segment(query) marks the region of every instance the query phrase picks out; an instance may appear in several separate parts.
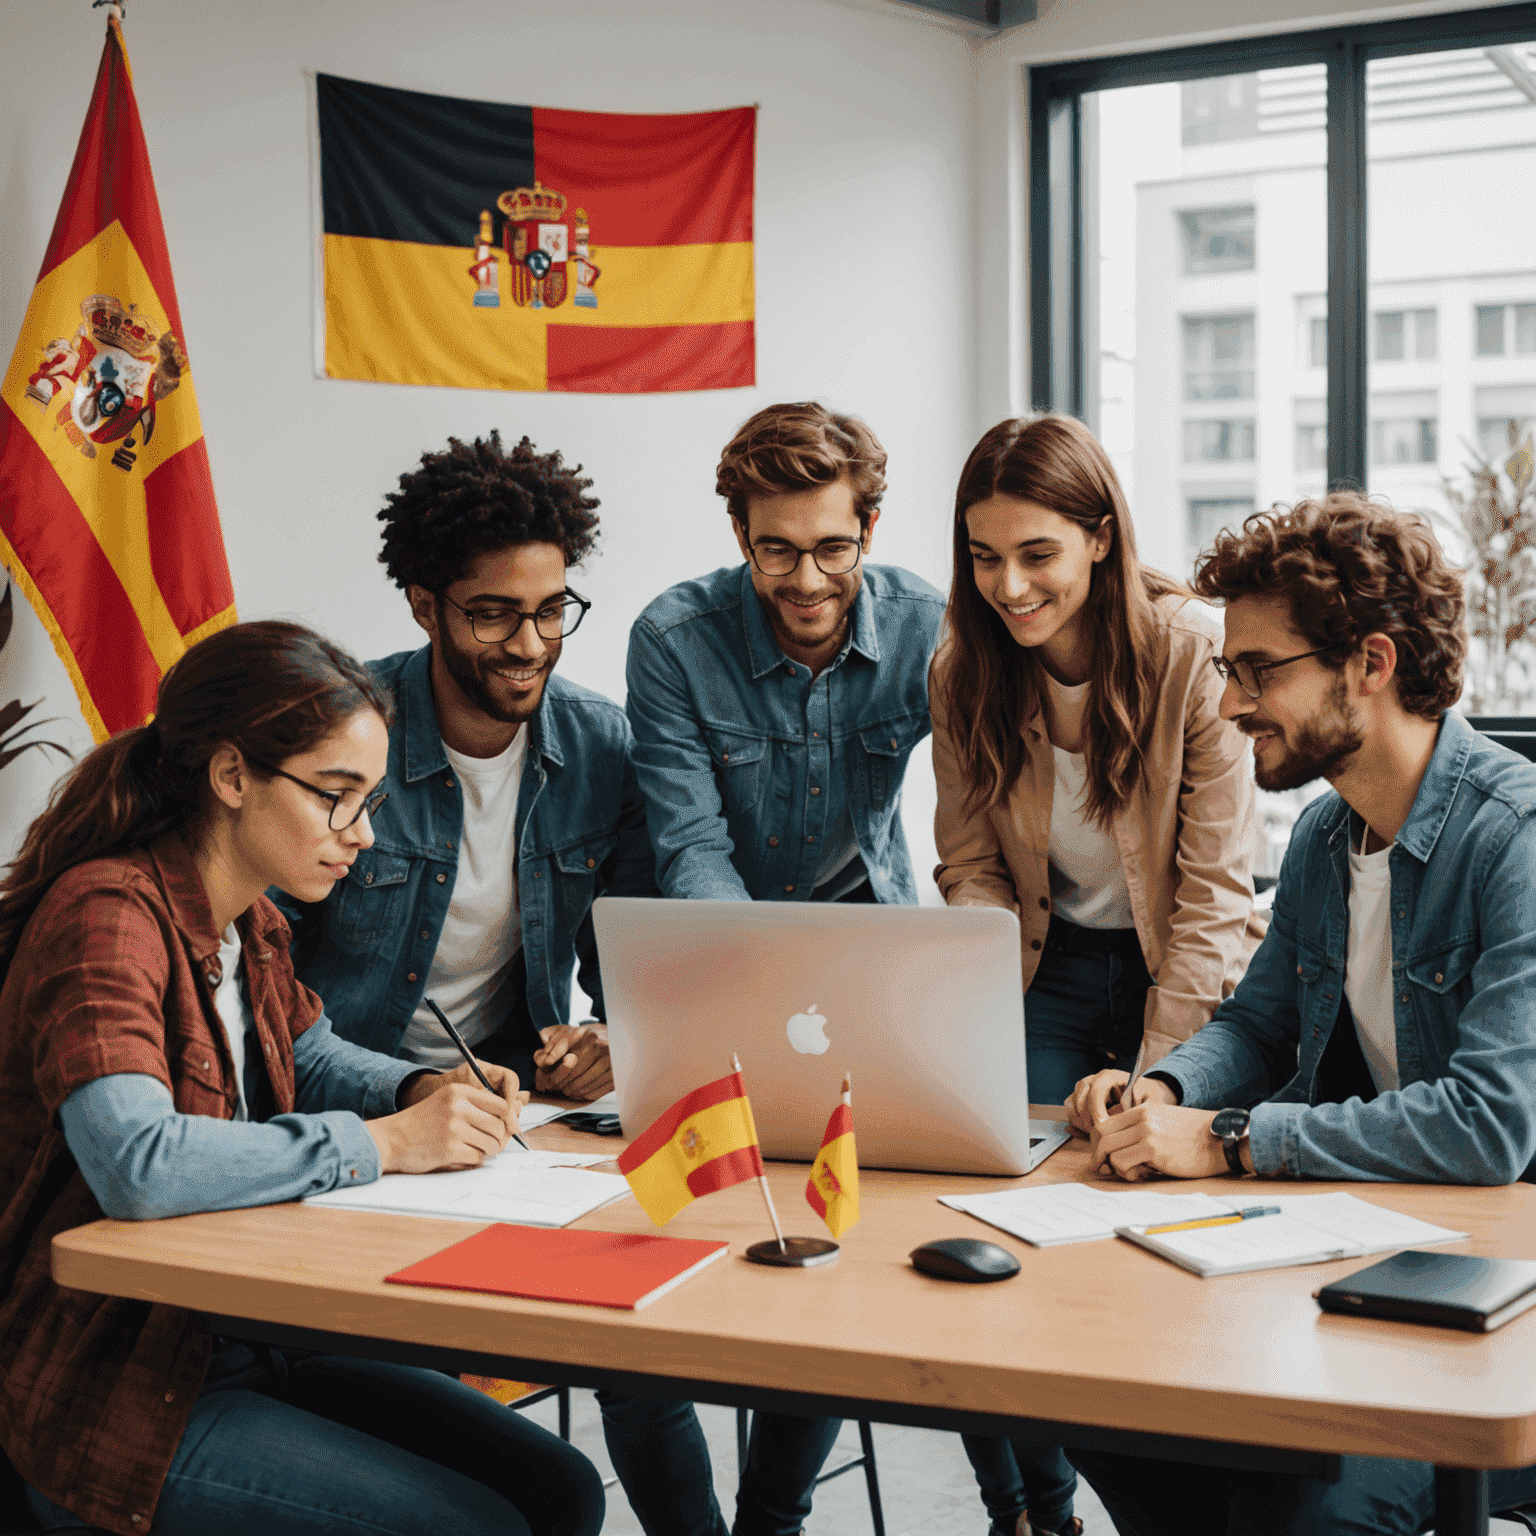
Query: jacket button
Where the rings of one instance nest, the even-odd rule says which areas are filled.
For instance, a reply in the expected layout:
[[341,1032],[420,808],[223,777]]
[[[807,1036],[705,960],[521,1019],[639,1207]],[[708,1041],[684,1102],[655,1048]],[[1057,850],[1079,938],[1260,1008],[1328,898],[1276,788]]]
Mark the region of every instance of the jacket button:
[[264,1047],[267,1054],[269,1055],[273,1052],[273,1047],[271,1043],[267,1042]]
[[220,983],[220,973],[211,970],[207,975],[207,981],[209,985],[216,988]]
[[779,839],[775,836],[770,836],[768,840],[769,846],[776,847],[779,845]]
[[784,886],[784,892],[787,894],[792,894],[795,888],[792,884]]
[[1042,946],[1042,942],[1038,939],[1031,940],[1031,946],[1032,950],[1037,951],[1041,950]]
[[542,871],[537,869],[534,873],[534,879],[542,878]]
[[1443,973],[1436,973],[1434,977],[1435,984],[1439,984],[1443,983]]
[[[435,877],[437,883],[442,884],[446,882],[446,874],[440,872]],[[371,876],[368,878],[371,880]]]
[[593,858],[588,858],[586,861],[586,867],[590,869],[595,867],[596,860]]
[[451,775],[445,775],[444,781],[445,787],[451,788],[454,787],[455,781]]
[[814,844],[816,840],[813,835],[808,835],[806,839],[808,844]]
[[264,951],[257,952],[256,958],[261,962],[266,962],[270,960],[271,956],[270,951]]
[[166,1403],[170,1403],[174,1402],[176,1394],[174,1390],[168,1390],[164,1395],[164,1400]]
[[812,796],[816,796],[820,794],[820,788],[813,785],[810,789],[810,793]]
[[1050,901],[1048,897],[1043,896],[1039,898],[1039,905],[1042,910],[1049,910],[1050,905]]
[[1302,966],[1298,965],[1296,974],[1300,977],[1304,974]]
[[410,984],[416,982],[417,978],[417,973],[412,972],[407,974],[407,980]]
[[729,762],[730,758],[729,752],[722,752],[722,762]]
[[204,1060],[202,1063],[202,1070],[207,1071],[211,1069],[211,1060]]
[[430,935],[429,930],[424,929],[420,931],[420,938],[425,941],[429,939]]
[[890,739],[890,744],[893,749],[896,749],[898,745],[898,740],[894,737]]
[[454,844],[452,840],[445,840],[445,847],[451,851],[454,849]]
[[1400,1001],[1406,1004],[1409,1000],[1409,994],[1406,992],[1400,995]]
[[364,876],[364,883],[371,885],[374,880],[374,874],[370,872]]

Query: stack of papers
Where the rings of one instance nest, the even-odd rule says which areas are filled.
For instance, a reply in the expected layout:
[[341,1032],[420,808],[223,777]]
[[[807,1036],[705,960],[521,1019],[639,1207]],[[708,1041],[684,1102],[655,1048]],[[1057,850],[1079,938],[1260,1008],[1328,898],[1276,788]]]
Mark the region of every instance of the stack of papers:
[[523,1150],[514,1143],[477,1168],[428,1174],[387,1174],[367,1186],[340,1188],[305,1199],[305,1203],[356,1210],[479,1221],[497,1221],[544,1227],[562,1227],[629,1194],[628,1182],[620,1175],[593,1173],[587,1165],[611,1160],[612,1152],[580,1153]]
[[[1113,1193],[1091,1185],[1065,1184],[941,1198],[941,1202],[1040,1247],[1120,1235],[1202,1276],[1313,1263],[1459,1240],[1468,1234],[1439,1227],[1345,1193],[1310,1195],[1279,1194],[1271,1187],[1245,1186],[1232,1197],[1156,1192]],[[1144,1228],[1220,1217],[1257,1206],[1279,1206],[1280,1213],[1228,1224],[1166,1233],[1147,1233]]]

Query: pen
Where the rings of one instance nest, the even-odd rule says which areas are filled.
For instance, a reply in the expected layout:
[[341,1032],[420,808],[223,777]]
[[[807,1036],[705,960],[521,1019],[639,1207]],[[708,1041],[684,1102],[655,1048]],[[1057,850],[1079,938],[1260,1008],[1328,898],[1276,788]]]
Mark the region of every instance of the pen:
[[1123,1109],[1130,1109],[1130,1093],[1142,1072],[1146,1046],[1144,1037],[1137,1053],[1127,1082],[1118,1091],[1117,1100]]
[[[434,1001],[428,998],[424,1001],[460,1052],[483,1087],[490,1093],[499,1095],[485,1076],[461,1035]],[[513,1132],[513,1137],[524,1150],[532,1150],[519,1132]]]
[[1232,1224],[1246,1220],[1281,1213],[1281,1208],[1276,1205],[1243,1209],[1226,1215],[1142,1228],[1143,1234],[1156,1234]]

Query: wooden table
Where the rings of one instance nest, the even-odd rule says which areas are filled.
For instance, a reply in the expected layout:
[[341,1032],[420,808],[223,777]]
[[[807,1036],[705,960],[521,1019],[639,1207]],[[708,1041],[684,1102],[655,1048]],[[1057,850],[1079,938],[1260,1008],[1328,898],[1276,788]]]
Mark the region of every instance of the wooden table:
[[[1486,1470],[1536,1463],[1536,1310],[1490,1336],[1321,1314],[1310,1293],[1362,1264],[1359,1260],[1203,1280],[1126,1243],[1109,1241],[1037,1250],[936,1203],[936,1194],[1007,1187],[1007,1181],[868,1170],[861,1175],[862,1214],[833,1265],[802,1271],[762,1268],[738,1257],[769,1232],[759,1189],[751,1183],[695,1202],[669,1225],[671,1235],[729,1239],[733,1254],[639,1313],[384,1285],[381,1277],[466,1236],[470,1224],[287,1205],[139,1223],[105,1220],[54,1238],[53,1275],[65,1286],[194,1308],[223,1334],[498,1375],[807,1413],[1026,1437],[1068,1445],[1336,1478],[1340,1453],[1410,1458],[1436,1463],[1439,1536],[1487,1531]],[[1312,1184],[1308,1192],[1336,1189],[1472,1234],[1449,1251],[1536,1259],[1536,1188]],[[1003,1284],[964,1287],[917,1274],[906,1257],[918,1243],[945,1236],[988,1237],[1018,1254],[1023,1273]],[[806,1165],[769,1164],[769,1179],[787,1232],[822,1231],[803,1199]],[[1028,1177],[1031,1184],[1088,1178],[1086,1145],[1075,1140]],[[654,1231],[633,1200],[586,1217],[581,1225],[619,1231]],[[529,1134],[534,1145],[600,1147],[605,1143],[554,1124]],[[1228,1179],[1179,1186],[1229,1194]]]

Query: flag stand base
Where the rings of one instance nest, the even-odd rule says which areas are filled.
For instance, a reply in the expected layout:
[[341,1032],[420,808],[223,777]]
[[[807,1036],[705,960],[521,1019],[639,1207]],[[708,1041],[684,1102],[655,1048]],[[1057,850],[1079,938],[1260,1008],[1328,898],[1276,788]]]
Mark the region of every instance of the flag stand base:
[[780,1267],[810,1267],[834,1262],[840,1250],[836,1242],[826,1238],[786,1237],[782,1251],[777,1240],[767,1240],[753,1244],[745,1250],[745,1257],[751,1262]]

